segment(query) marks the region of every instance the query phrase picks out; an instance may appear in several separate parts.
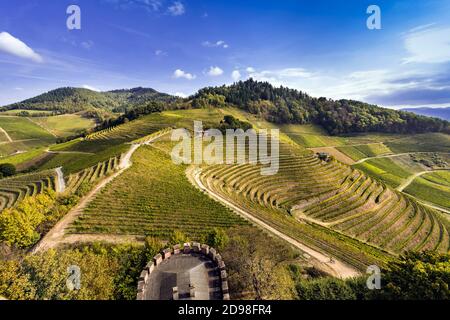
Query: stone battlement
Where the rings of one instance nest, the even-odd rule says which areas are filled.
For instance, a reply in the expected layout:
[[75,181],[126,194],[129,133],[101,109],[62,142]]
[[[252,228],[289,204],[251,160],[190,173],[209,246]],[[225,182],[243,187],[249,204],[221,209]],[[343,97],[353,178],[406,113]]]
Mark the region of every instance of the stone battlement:
[[[148,263],[140,275],[137,288],[137,300],[144,300],[147,286],[148,286],[150,280],[150,276],[162,262],[180,254],[187,255],[191,254],[196,255],[201,255],[214,263],[220,272],[220,285],[223,300],[229,300],[230,298],[227,276],[226,266],[220,254],[213,248],[205,244],[201,244],[197,242],[193,242],[191,243],[185,243],[182,245],[174,245],[173,247],[164,249],[158,254],[153,257],[152,261]],[[175,300],[178,296],[178,289],[175,286],[173,294]],[[192,287],[191,293],[191,297],[195,297],[195,291]]]

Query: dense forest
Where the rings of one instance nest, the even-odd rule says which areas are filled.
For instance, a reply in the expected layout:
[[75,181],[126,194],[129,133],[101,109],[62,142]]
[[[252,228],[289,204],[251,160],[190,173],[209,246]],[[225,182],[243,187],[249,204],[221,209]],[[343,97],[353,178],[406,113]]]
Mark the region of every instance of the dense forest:
[[162,93],[150,88],[138,88],[119,90],[104,92],[98,92],[87,89],[66,87],[53,90],[30,99],[3,107],[0,110],[12,110],[16,109],[56,111],[60,113],[74,113],[84,111],[100,110],[118,113],[122,113],[132,109],[137,108],[152,101],[157,101],[166,103],[176,101],[177,97]]
[[313,98],[303,92],[283,87],[274,87],[266,82],[260,82],[250,79],[244,82],[240,81],[230,86],[210,87],[202,89],[196,94],[190,98],[193,107],[202,107],[206,105],[211,105],[219,107],[226,104],[231,104],[254,114],[258,114],[270,122],[281,123],[292,123],[301,124],[312,123],[321,125],[331,134],[341,134],[363,132],[411,133],[434,132],[450,132],[450,123],[441,119],[425,117],[408,112],[383,108],[358,101],[346,100],[333,100],[325,98]]

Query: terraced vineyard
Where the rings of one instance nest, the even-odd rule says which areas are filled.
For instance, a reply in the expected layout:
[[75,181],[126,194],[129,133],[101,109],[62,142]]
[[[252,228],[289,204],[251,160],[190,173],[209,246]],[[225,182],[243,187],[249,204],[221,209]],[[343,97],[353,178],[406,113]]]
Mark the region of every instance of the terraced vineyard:
[[41,193],[48,189],[56,190],[57,176],[55,170],[48,170],[37,173],[20,175],[9,178],[0,179],[0,211],[13,206],[27,196],[33,196]]
[[212,227],[227,227],[245,223],[243,220],[221,205],[210,199],[192,186],[187,179],[184,172],[186,166],[178,166],[172,163],[169,155],[163,151],[150,146],[142,146],[132,157],[133,166],[112,182],[95,198],[85,210],[82,216],[70,228],[71,233],[96,233],[142,235],[149,235],[168,238],[174,230],[180,230],[195,239],[201,239]]
[[86,137],[86,141],[98,141],[115,140],[130,141],[135,140],[148,135],[157,131],[164,128],[171,127],[175,119],[170,118],[159,115],[151,115],[151,116],[140,119],[127,123],[110,128],[100,131],[91,134]]
[[372,144],[367,144],[351,146],[345,146],[337,147],[338,150],[351,158],[356,161],[366,158],[375,157],[381,155],[391,154],[392,152],[387,146],[382,143],[374,143]]
[[225,197],[288,234],[320,250],[331,253],[359,269],[373,259],[385,260],[389,253],[395,255],[407,250],[423,250],[428,249],[446,252],[449,247],[449,233],[444,224],[434,212],[421,206],[389,188],[383,184],[335,161],[322,162],[310,152],[290,146],[282,144],[280,150],[280,172],[275,176],[264,177],[260,174],[260,166],[243,165],[237,166],[217,165],[204,168],[201,177],[202,182],[210,189]]
[[121,160],[122,156],[117,156],[110,159],[106,161],[98,163],[97,165],[87,168],[77,173],[71,174],[68,176],[66,186],[67,184],[67,192],[74,192],[84,183],[93,184],[99,180],[111,174],[120,168]]

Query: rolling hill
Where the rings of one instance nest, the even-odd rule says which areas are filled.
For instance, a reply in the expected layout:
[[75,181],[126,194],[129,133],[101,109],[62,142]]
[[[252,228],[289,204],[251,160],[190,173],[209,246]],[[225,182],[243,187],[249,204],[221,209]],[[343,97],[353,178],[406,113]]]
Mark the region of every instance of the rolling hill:
[[117,112],[122,112],[137,106],[153,101],[169,102],[177,100],[177,98],[157,91],[149,88],[138,88],[117,90],[105,92],[98,92],[83,88],[78,88],[66,87],[53,90],[32,98],[0,108],[1,111],[12,110],[32,110],[55,111],[62,113],[73,113],[88,110],[94,108]]

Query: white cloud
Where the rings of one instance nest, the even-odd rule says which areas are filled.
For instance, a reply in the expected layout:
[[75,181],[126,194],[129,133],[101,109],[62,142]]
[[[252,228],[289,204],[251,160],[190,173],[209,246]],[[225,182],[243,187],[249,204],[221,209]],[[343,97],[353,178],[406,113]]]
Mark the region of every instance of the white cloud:
[[219,76],[223,74],[225,72],[222,69],[216,66],[211,66],[207,73],[207,75],[212,76]]
[[184,98],[188,97],[188,95],[182,92],[176,92],[174,95],[178,97]]
[[82,84],[82,88],[98,92],[102,91],[94,87],[84,84],[83,86]]
[[84,49],[88,50],[92,48],[94,46],[94,42],[90,40],[86,41],[85,41],[81,43],[81,45]]
[[249,73],[253,73],[257,71],[252,67],[248,67],[247,69],[246,67],[246,71]]
[[187,73],[184,71],[180,69],[178,69],[174,71],[173,77],[177,79],[182,78],[189,80],[192,80],[196,78],[196,76],[191,74],[192,73]]
[[17,38],[13,37],[13,36],[6,32],[0,32],[0,51],[22,58],[31,60],[38,63],[43,63],[43,58],[32,49],[23,42]]
[[156,50],[155,53],[156,56],[167,56],[167,52],[166,52],[162,50]]
[[177,1],[176,0],[168,9],[169,13],[174,16],[179,16],[184,14],[185,12],[185,8],[183,4],[181,2]]
[[253,68],[249,67],[247,71],[250,77],[261,81],[265,81],[273,83],[282,83],[286,81],[293,81],[297,79],[305,79],[310,78],[314,76],[314,74],[302,68],[287,68],[275,70],[265,70],[258,72]]
[[229,46],[225,41],[221,40],[215,42],[205,41],[204,41],[201,46],[213,48],[216,47],[220,47],[225,49],[229,48]]
[[241,77],[241,72],[240,74],[239,70],[234,70],[231,75],[231,76],[234,81],[238,81]]
[[421,26],[413,29],[404,36],[404,41],[405,47],[410,56],[404,59],[404,63],[444,63],[450,61],[450,27],[434,27],[434,23],[429,25]]

